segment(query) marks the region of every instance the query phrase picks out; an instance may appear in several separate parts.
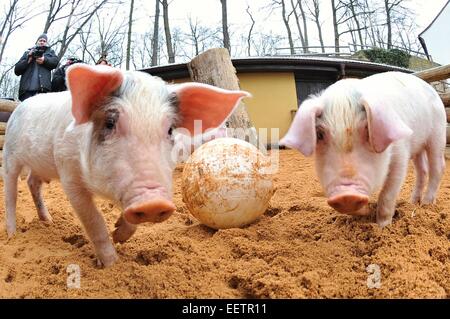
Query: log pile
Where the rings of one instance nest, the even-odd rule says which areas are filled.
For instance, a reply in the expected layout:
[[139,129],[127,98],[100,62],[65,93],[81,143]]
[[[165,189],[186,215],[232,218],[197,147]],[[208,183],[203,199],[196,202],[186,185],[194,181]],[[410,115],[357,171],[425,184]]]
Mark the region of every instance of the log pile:
[[[415,75],[431,84],[434,84],[431,82],[441,81],[450,78],[450,65],[445,65],[443,66],[437,67],[421,71],[414,73]],[[439,94],[444,104],[447,116],[447,145],[450,145],[450,92],[447,92]]]
[[[18,102],[12,101],[10,100],[0,99],[0,112],[5,113],[9,113],[13,112],[15,108],[18,104]],[[1,172],[2,160],[3,144],[4,144],[6,128],[6,123],[0,121],[0,170]]]

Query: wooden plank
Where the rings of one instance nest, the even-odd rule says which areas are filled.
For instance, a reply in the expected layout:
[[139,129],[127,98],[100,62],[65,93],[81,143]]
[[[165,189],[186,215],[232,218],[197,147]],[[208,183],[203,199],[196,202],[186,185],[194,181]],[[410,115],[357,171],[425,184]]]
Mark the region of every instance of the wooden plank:
[[0,135],[0,150],[4,149],[3,148],[4,141],[5,139],[5,135]]
[[14,110],[20,102],[12,101],[10,100],[0,99],[0,112],[13,112]]
[[448,93],[443,93],[439,94],[443,102],[443,103],[446,107],[450,107],[450,92],[446,92]]
[[6,123],[2,122],[0,122],[0,135],[4,135],[6,130]]
[[448,107],[445,108],[445,109],[447,117],[447,122],[450,123],[450,108]]
[[413,73],[415,75],[424,80],[428,82],[433,82],[441,80],[444,80],[450,77],[450,65],[443,65],[445,66],[441,66]]

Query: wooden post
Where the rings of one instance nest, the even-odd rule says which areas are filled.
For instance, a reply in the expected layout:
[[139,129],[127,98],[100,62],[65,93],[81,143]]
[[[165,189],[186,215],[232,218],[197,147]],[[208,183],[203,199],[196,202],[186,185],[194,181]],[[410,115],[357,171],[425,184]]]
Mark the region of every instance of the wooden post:
[[4,99],[0,99],[0,112],[13,112],[16,107],[20,102],[13,101]]
[[444,80],[450,77],[450,65],[446,65],[442,66],[436,67],[413,73],[415,75],[424,80],[428,82],[433,82],[441,80]]
[[[228,50],[224,48],[214,48],[202,53],[194,58],[187,64],[191,79],[194,81],[213,85],[224,89],[233,90],[240,90],[238,79],[236,75],[236,71],[232,63]],[[227,121],[227,128],[238,129],[234,132],[240,132],[237,134],[244,132],[245,136],[232,136],[239,138],[244,139],[257,146],[258,141],[257,138],[256,130],[251,122],[243,102],[241,101],[239,105]]]

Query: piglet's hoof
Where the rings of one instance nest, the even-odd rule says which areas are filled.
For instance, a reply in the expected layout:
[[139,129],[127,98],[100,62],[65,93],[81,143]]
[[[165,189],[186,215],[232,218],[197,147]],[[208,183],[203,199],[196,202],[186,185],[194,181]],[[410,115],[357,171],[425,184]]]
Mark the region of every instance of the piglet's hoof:
[[114,230],[112,234],[114,244],[115,243],[122,243],[127,241],[135,232],[137,228],[137,226],[133,224],[131,224],[125,221],[123,217],[121,215],[115,224],[116,229]]
[[100,268],[106,268],[112,266],[118,259],[119,258],[117,254],[115,252],[112,254],[100,256],[97,259],[97,267]]

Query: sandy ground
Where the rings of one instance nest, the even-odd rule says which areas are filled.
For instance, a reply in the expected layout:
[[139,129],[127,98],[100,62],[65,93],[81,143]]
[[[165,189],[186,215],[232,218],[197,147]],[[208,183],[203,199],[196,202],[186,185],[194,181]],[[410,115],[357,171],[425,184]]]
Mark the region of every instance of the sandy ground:
[[[39,221],[25,181],[20,181],[18,207],[18,234],[8,241],[5,230],[3,192],[0,197],[0,298],[88,298],[92,297],[121,298],[354,298],[450,298],[450,174],[447,168],[436,205],[421,207],[407,203],[414,179],[412,168],[398,200],[396,214],[392,225],[381,230],[374,222],[375,196],[371,200],[372,215],[365,217],[353,217],[339,214],[327,205],[314,171],[313,162],[290,150],[282,150],[281,155],[281,169],[274,179],[277,189],[268,209],[260,219],[245,228],[214,231],[200,224],[190,215],[181,199],[180,186],[181,166],[176,169],[174,178],[176,213],[165,223],[142,225],[128,242],[116,245],[120,260],[112,268],[96,269],[93,251],[58,182],[53,182],[45,187],[44,197],[55,224],[48,226]],[[120,213],[117,207],[103,200],[98,200],[98,207],[102,210],[111,230]],[[80,288],[67,288],[67,280],[73,268],[72,264],[78,265],[81,271]],[[370,264],[380,268],[380,281],[366,269]]]

